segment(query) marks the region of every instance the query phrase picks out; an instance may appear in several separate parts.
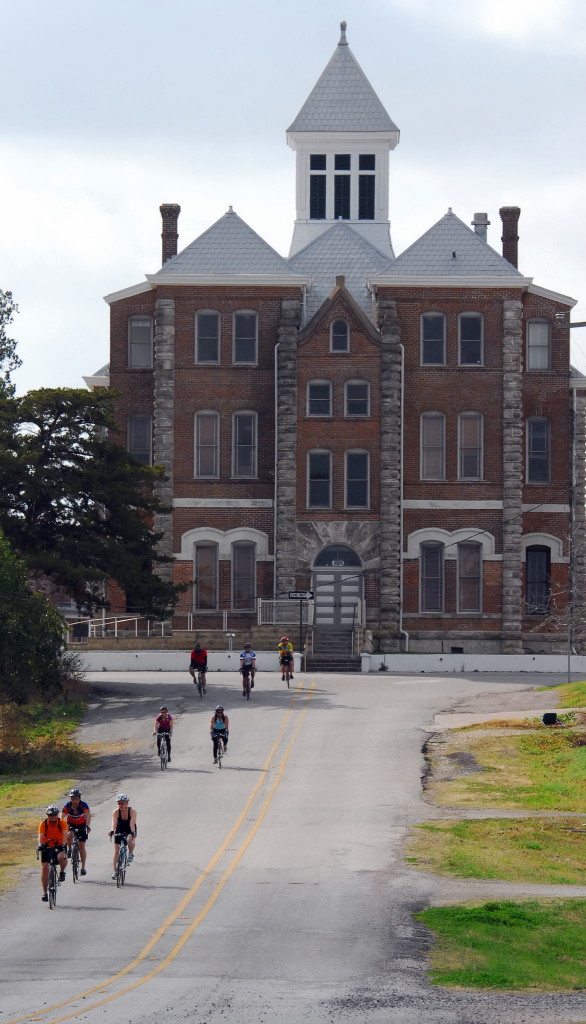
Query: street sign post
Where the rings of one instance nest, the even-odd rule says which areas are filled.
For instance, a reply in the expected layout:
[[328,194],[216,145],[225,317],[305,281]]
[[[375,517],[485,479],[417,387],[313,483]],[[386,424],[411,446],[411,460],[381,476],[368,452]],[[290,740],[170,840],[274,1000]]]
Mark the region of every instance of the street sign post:
[[303,654],[303,601],[314,599],[314,590],[300,590],[298,591],[289,591],[289,599],[294,600],[299,600],[299,650],[302,658]]

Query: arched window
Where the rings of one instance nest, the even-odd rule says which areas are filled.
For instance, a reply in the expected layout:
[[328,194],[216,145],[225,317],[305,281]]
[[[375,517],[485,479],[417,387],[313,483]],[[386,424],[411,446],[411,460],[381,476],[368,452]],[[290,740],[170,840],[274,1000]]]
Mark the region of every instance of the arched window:
[[551,594],[551,548],[540,545],[535,545],[526,547],[526,564],[525,597],[526,610],[528,615],[544,614],[548,612]]
[[256,547],[254,543],[242,541],[234,543],[232,547],[232,608],[236,611],[253,611],[256,603]]
[[325,547],[317,556],[313,566],[317,568],[322,567],[361,567],[362,563],[360,558],[356,551],[347,545],[338,544]]
[[444,545],[438,542],[429,541],[421,544],[420,555],[420,612],[443,612],[444,606]]
[[480,612],[482,604],[482,548],[480,544],[472,542],[458,543],[458,573],[457,606],[458,612],[467,613]]
[[233,414],[233,436],[232,473],[233,477],[240,477],[253,478],[257,476],[257,413],[252,411],[240,411]]
[[220,420],[219,413],[215,411],[200,411],[195,414],[195,442],[194,459],[195,463],[194,474],[196,478],[219,478],[219,434]]
[[459,415],[459,457],[458,462],[459,478],[465,480],[481,480],[483,473],[483,415],[477,412],[464,412]]
[[214,610],[218,608],[218,545],[214,543],[207,543],[203,542],[194,544],[194,609],[199,611]]
[[333,321],[331,328],[331,338],[330,347],[332,352],[349,352],[349,338],[350,334],[348,321],[340,318]]
[[307,489],[307,508],[331,508],[331,452],[324,450],[316,450],[308,453],[308,463],[307,470],[308,474]]
[[365,451],[346,451],[345,456],[345,508],[369,508],[369,454]]

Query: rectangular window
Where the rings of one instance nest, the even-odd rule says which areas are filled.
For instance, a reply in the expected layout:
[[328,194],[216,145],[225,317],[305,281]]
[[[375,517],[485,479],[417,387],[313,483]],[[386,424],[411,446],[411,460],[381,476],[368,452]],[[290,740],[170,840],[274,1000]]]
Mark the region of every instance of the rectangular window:
[[369,508],[369,458],[367,452],[346,452],[346,496],[345,508]]
[[424,413],[421,418],[421,480],[445,480],[445,416],[440,413]]
[[331,339],[330,346],[332,352],[345,352],[349,351],[349,325],[347,321],[343,319],[337,319],[332,323],[331,330]]
[[254,544],[245,542],[233,544],[232,551],[232,606],[234,610],[251,611],[255,609],[256,593],[256,550]]
[[334,158],[334,169],[337,171],[351,171],[351,154],[336,154]]
[[369,384],[366,382],[347,382],[345,388],[345,417],[361,416],[359,417],[369,416],[370,412],[369,405]]
[[195,477],[218,478],[219,474],[219,414],[214,412],[201,412],[196,414],[195,421]]
[[550,548],[535,546],[526,548],[526,593],[525,597],[527,614],[545,614],[549,611],[551,581],[550,554]]
[[129,318],[128,325],[128,367],[133,368],[151,368],[153,364],[153,322],[151,317],[135,316]]
[[308,397],[307,412],[309,416],[331,416],[331,386],[330,382],[310,382],[308,385]]
[[459,418],[459,479],[465,479],[476,480],[481,479],[483,470],[482,463],[482,414],[471,412],[461,414]]
[[334,219],[350,220],[350,184],[351,182],[350,175],[342,174],[344,175],[336,174],[334,177]]
[[546,321],[530,321],[527,326],[527,370],[548,370],[550,367],[550,324]]
[[326,215],[326,176],[321,174],[310,174],[310,220],[317,220],[325,219]]
[[133,415],[128,417],[127,422],[127,447],[129,452],[138,462],[148,465],[152,465],[152,417],[149,415]]
[[375,154],[359,154],[359,171],[375,171]]
[[460,543],[458,547],[458,612],[481,612],[481,572],[482,568],[481,545],[474,543]]
[[550,481],[550,421],[543,418],[532,418],[527,421],[527,481],[534,483],[545,483]]
[[256,436],[257,418],[255,413],[240,412],[233,415],[233,477],[256,477],[257,473],[256,463],[257,455],[257,445]]
[[257,362],[257,314],[253,312],[240,312],[234,314],[234,363],[251,363],[253,364]]
[[359,205],[358,216],[360,220],[373,220],[375,216],[375,175],[369,175],[361,174],[358,181],[359,193]]
[[444,600],[444,546],[438,542],[429,542],[421,545],[420,572],[420,611],[425,612],[443,612]]
[[196,320],[196,361],[199,363],[219,363],[219,329],[220,323],[219,314],[215,312],[198,312]]
[[435,313],[422,314],[421,323],[421,335],[422,353],[421,357],[423,365],[443,365],[445,361],[445,318],[443,314]]
[[310,170],[315,171],[326,171],[326,154],[310,154]]
[[459,359],[460,365],[483,365],[483,318],[481,314],[471,314],[461,314],[459,318]]
[[194,609],[199,610],[213,610],[218,608],[218,546],[214,544],[197,544],[195,548],[194,565]]
[[331,508],[331,452],[310,452],[308,458],[308,508]]

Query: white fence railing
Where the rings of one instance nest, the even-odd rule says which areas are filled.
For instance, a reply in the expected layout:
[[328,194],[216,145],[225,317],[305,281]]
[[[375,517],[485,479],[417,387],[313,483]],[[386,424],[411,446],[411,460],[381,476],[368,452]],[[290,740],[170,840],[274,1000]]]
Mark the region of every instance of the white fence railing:
[[171,635],[170,623],[164,621],[156,622],[142,617],[134,616],[130,617],[113,616],[109,617],[88,618],[66,623],[66,643],[83,643],[90,639],[98,637],[139,636],[160,636]]
[[264,625],[274,624],[287,625],[300,624],[300,603],[301,605],[301,624],[310,626],[313,622],[313,601],[300,601],[292,599],[259,599],[257,601],[257,625]]

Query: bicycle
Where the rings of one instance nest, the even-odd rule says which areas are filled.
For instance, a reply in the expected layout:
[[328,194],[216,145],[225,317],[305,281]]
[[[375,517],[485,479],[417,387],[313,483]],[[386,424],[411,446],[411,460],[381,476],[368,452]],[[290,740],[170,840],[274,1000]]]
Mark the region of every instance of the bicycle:
[[156,735],[160,738],[159,751],[161,771],[166,770],[169,758],[168,739],[169,733],[165,732],[160,732]]
[[217,764],[219,769],[223,768],[222,767],[222,759],[224,755],[224,739],[221,734],[217,734],[216,755]]
[[202,670],[198,668],[197,672],[197,676],[195,681],[200,698],[203,699],[203,696],[206,691],[205,684],[204,686],[203,679]]
[[128,864],[128,852],[127,839],[126,835],[123,834],[116,836],[119,846],[119,851],[115,869],[116,875],[116,884],[118,888],[124,885],[127,866]]
[[242,673],[243,691],[246,697],[246,700],[250,700],[251,690],[251,671],[249,667],[248,671],[244,670],[245,669],[241,670]]
[[288,661],[282,663],[281,667],[282,671],[282,676],[284,676],[288,688],[290,688],[290,683],[291,671],[290,666],[292,662]]
[[[51,858],[49,862],[48,881],[47,885],[48,903],[49,909],[54,909],[57,901],[57,889],[59,885],[59,869],[57,855],[57,849],[50,846],[49,851]],[[40,850],[38,848],[37,853],[38,860]]]
[[70,845],[70,850],[69,854],[71,865],[73,882],[77,883],[79,879],[80,863],[80,855],[78,835],[72,828],[72,837]]

